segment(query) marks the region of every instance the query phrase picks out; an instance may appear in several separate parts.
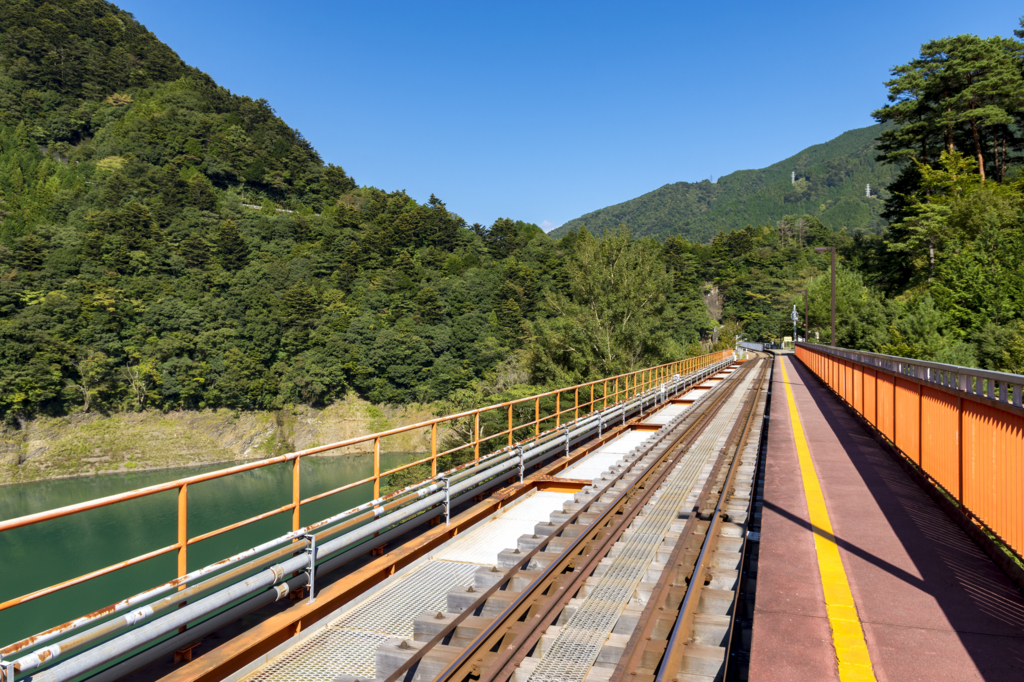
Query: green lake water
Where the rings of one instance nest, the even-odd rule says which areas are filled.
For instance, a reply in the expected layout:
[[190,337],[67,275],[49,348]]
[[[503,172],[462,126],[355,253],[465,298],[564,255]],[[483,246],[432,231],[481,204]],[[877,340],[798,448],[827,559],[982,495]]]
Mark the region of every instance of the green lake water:
[[[173,490],[59,519],[0,533],[0,602],[46,587],[177,542],[177,492]],[[171,553],[0,612],[0,647],[110,604],[176,577],[176,552]],[[189,486],[189,536],[193,537],[290,503],[291,499],[291,463],[283,463]],[[0,487],[0,521],[219,469],[226,464],[155,471],[61,479]],[[288,532],[292,513],[286,512],[188,547],[188,566],[191,571]],[[302,459],[301,494],[305,498],[372,475],[372,454]],[[371,500],[373,485],[366,485],[303,506],[301,522],[305,525]],[[382,471],[408,460],[408,453],[382,453]]]

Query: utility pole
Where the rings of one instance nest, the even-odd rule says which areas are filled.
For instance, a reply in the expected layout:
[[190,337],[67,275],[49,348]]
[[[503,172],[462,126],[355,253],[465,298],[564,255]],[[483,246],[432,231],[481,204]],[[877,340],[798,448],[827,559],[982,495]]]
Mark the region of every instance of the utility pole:
[[834,246],[829,247],[815,247],[815,253],[820,254],[831,251],[831,346],[836,347],[836,250]]

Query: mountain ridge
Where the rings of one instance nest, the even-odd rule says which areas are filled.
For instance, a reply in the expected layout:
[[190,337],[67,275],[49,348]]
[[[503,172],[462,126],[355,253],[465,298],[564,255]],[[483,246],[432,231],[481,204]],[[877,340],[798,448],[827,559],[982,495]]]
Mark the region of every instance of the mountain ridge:
[[[638,197],[591,212],[567,222],[548,234],[557,239],[584,225],[590,230],[599,232],[625,224],[637,235],[663,239],[669,236],[681,236],[694,241],[708,242],[715,234],[744,228],[747,224],[766,224],[790,215],[813,215],[834,230],[877,232],[886,224],[880,215],[885,191],[877,189],[887,185],[895,178],[896,168],[874,160],[877,137],[887,127],[881,124],[848,131],[826,142],[810,146],[787,158],[761,169],[741,170],[722,176],[715,184],[709,181],[669,183]],[[865,186],[872,185],[872,197],[865,196]],[[796,182],[791,181],[791,172],[796,172]]]

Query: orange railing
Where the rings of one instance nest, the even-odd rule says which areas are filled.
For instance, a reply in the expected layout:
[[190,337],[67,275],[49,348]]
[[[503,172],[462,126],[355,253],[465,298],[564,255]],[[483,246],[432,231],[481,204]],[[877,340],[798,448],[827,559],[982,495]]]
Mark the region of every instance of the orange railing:
[[[380,498],[381,481],[394,474],[430,463],[430,477],[436,476],[439,458],[447,457],[454,463],[480,459],[482,447],[486,452],[512,446],[515,436],[527,440],[542,437],[542,427],[556,427],[640,394],[665,382],[676,374],[684,375],[699,371],[732,355],[729,350],[708,354],[442,417],[330,444],[244,464],[94,500],[0,522],[0,533],[168,491],[177,491],[177,541],[173,544],[1,603],[0,612],[15,606],[165,554],[177,552],[177,579],[188,574],[187,555],[189,546],[270,517],[291,512],[291,530],[299,531],[302,506],[363,485],[373,484],[373,500]],[[292,502],[247,519],[195,536],[190,536],[188,528],[188,505],[189,487],[195,484],[291,461]],[[351,449],[362,444],[373,446],[373,475],[303,499],[300,494],[300,464],[303,457],[345,448]],[[424,456],[386,471],[380,471],[382,444],[401,435],[421,430],[425,437],[429,430],[429,448],[423,447]],[[470,432],[466,441],[442,451],[438,450],[438,435],[456,434],[461,429]],[[487,425],[501,424],[501,428],[481,428],[482,421]],[[542,413],[544,405],[551,405],[552,412]]]
[[956,501],[963,512],[982,524],[1020,556],[1024,547],[1024,408],[1021,401],[1024,376],[800,343],[796,351],[796,356],[923,473]]

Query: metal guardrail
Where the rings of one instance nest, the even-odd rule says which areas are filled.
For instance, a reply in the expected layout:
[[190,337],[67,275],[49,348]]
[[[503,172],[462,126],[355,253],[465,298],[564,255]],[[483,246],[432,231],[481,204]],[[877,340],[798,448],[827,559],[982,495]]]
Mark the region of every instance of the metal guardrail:
[[[46,668],[21,680],[67,680],[100,667],[186,625],[254,595],[266,594],[271,602],[304,585],[357,544],[442,504],[446,513],[453,503],[517,469],[521,478],[525,465],[550,456],[589,436],[601,433],[611,421],[640,412],[731,362],[732,351],[724,351],[564,389],[265,460],[0,523],[0,532],[170,490],[179,489],[179,543],[1,604],[0,610],[177,549],[182,552],[188,545],[294,507],[293,521],[298,523],[298,506],[373,480],[375,500],[304,527],[212,565],[188,573],[179,553],[179,575],[174,580],[95,612],[0,649],[0,679],[8,682],[29,671]],[[286,461],[293,461],[293,504],[194,538],[182,532],[188,485]],[[370,440],[374,443],[375,476],[302,501],[298,498],[299,462],[301,457]],[[380,439],[426,426],[431,429],[432,456],[385,472],[379,472]],[[471,442],[439,454],[436,450],[437,425],[472,416],[475,436]],[[430,478],[379,498],[380,478],[428,461],[433,465]],[[484,437],[480,431],[480,416],[496,410],[507,411],[509,428]],[[474,459],[439,475],[436,471],[438,457],[472,447]],[[533,401],[534,419],[516,427],[513,422],[514,406]],[[509,444],[498,452],[480,456],[480,445],[507,434]],[[512,434],[525,427],[534,429],[534,437],[513,447]],[[555,413],[541,419],[541,399],[554,396]],[[561,409],[561,396],[570,391],[574,396],[574,406]],[[590,401],[580,405],[578,389],[590,387]],[[541,423],[554,419],[555,430],[540,432]],[[562,416],[572,410],[576,418],[563,423]],[[37,648],[62,636],[68,636],[59,643]],[[87,647],[114,636],[100,646]]]
[[740,348],[753,351],[763,352],[765,344],[760,342],[741,342],[736,345]]
[[1021,404],[1024,376],[812,344],[799,343],[795,355],[922,472],[955,499],[961,510],[991,531],[1020,558],[1024,549],[1024,501],[1024,409]]
[[895,374],[924,381],[1022,408],[1022,390],[1024,386],[1024,375],[1014,374],[907,358],[801,342],[797,346],[880,369]]
[[[599,403],[604,407],[638,395],[674,375],[692,373],[722,359],[728,351],[701,356],[464,412],[262,460],[35,514],[0,522],[1,532],[172,490],[178,491],[177,539],[175,543],[49,587],[0,603],[0,611],[171,552],[177,552],[177,575],[179,580],[188,574],[187,553],[189,546],[276,515],[291,512],[293,532],[301,528],[301,506],[369,483],[373,484],[373,499],[380,498],[381,479],[429,462],[432,476],[436,476],[439,457],[458,456],[479,460],[482,448],[512,444],[516,435],[522,436],[532,429],[536,439],[542,435],[542,427],[559,428],[571,412],[573,419],[596,410]],[[190,536],[187,523],[189,486],[194,484],[291,461],[292,501],[288,504],[197,536]],[[301,459],[308,456],[361,445],[372,444],[374,475],[304,499],[300,495]],[[429,432],[430,451],[429,455],[386,471],[380,471],[380,455],[388,439],[416,431]],[[438,435],[457,430],[461,426],[471,434],[466,443],[438,452]],[[481,420],[498,416],[503,427],[507,412],[507,426],[487,434],[481,427]],[[572,395],[572,406],[562,407],[562,397]],[[580,390],[589,390],[589,400],[580,403]],[[542,408],[553,410],[542,415]]]

